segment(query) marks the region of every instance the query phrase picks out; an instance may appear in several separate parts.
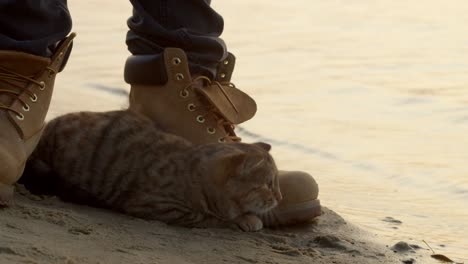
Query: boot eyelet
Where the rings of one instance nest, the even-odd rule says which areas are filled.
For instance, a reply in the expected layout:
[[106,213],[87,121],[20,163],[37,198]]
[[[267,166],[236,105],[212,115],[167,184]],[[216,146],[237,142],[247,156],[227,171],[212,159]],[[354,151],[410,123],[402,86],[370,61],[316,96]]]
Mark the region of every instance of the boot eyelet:
[[180,97],[185,98],[187,98],[189,96],[189,92],[185,89],[180,92]]
[[211,134],[215,134],[216,133],[216,129],[211,127],[208,127],[207,130],[208,133]]
[[196,110],[196,108],[195,104],[191,103],[187,105],[187,109],[192,112]]
[[21,108],[26,112],[30,111],[30,106],[27,104],[26,104]]
[[18,113],[16,116],[17,119],[22,121],[23,119],[24,121],[24,117],[25,117],[22,113]]
[[37,102],[38,98],[36,94],[33,94],[32,98],[31,96],[30,99],[32,102]]
[[224,60],[224,65],[228,65],[229,63],[229,61],[228,60]]
[[220,74],[220,78],[225,78],[226,76],[226,74],[222,73]]
[[185,78],[183,74],[182,73],[178,73],[174,76],[177,78],[175,79],[179,81],[184,79]]
[[48,71],[48,78],[50,78],[56,73],[51,69],[49,68]]
[[219,138],[218,141],[220,143],[222,143],[226,142],[225,138]]
[[41,81],[39,85],[39,89],[42,91],[45,90],[46,86],[46,85],[44,81]]
[[205,119],[202,115],[198,115],[196,118],[197,122],[202,123],[206,122],[205,121]]
[[179,65],[181,63],[181,59],[177,57],[175,57],[172,59],[172,63],[175,65]]

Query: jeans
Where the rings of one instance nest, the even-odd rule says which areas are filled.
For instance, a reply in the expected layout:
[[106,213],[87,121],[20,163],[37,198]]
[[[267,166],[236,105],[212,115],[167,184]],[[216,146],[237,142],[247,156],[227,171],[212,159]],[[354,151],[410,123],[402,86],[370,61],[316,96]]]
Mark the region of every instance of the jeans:
[[[224,23],[222,17],[210,7],[211,0],[130,0],[133,6],[133,14],[127,21],[129,29],[126,40],[129,51],[135,55],[156,55],[162,56],[163,49],[167,47],[174,47],[183,49],[188,55],[190,69],[192,74],[199,74],[206,75],[212,78],[216,75],[216,69],[219,62],[226,58],[227,54],[226,45],[219,37],[223,30]],[[67,0],[0,0],[0,50],[16,50],[42,56],[50,56],[58,42],[67,36],[71,30],[72,22],[67,6]]]

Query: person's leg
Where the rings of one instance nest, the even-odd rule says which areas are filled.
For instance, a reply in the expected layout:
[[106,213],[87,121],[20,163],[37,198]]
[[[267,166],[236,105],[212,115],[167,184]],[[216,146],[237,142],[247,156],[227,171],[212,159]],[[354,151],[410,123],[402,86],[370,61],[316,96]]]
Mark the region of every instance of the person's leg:
[[221,61],[227,56],[226,46],[223,40],[219,38],[223,30],[224,23],[222,17],[211,8],[209,0],[130,0],[133,5],[133,15],[128,19],[127,23],[130,29],[128,32],[126,41],[129,51],[135,55],[158,55],[162,57],[163,52],[165,48],[170,47],[180,48],[187,54],[190,68],[191,74],[199,74],[214,78],[218,64]]
[[71,18],[67,6],[67,0],[0,0],[0,50],[12,50],[19,51],[45,57],[51,56],[57,43],[62,40],[69,34],[72,24]]
[[[134,12],[128,23],[130,30],[127,36],[127,45],[133,55],[128,58],[125,68],[125,80],[131,84],[130,99],[130,109],[145,115],[167,131],[183,137],[195,144],[240,141],[234,132],[233,125],[241,123],[253,117],[256,111],[255,101],[237,88],[230,82],[236,58],[226,51],[226,46],[220,38],[223,28],[223,20],[209,5],[211,1],[199,0],[131,0],[134,7]],[[261,217],[266,226],[285,225],[309,220],[322,213],[318,198],[318,185],[308,173],[280,171],[278,176],[280,180],[280,188],[284,198],[277,207]]]
[[0,0],[0,60],[0,207],[8,205],[12,201],[13,193],[13,185],[21,175],[26,161],[40,139],[44,122],[49,106],[54,85],[55,75],[63,69],[71,50],[71,44],[74,34],[64,40],[65,35],[70,31],[71,25],[70,17],[66,8],[66,0]]

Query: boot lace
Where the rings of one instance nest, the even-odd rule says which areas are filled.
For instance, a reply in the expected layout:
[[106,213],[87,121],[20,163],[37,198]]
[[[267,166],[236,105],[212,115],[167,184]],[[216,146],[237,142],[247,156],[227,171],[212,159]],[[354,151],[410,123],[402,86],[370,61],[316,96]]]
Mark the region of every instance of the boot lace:
[[[11,86],[18,88],[19,89],[10,89],[0,88],[0,95],[4,94],[8,95],[14,99],[20,101],[23,106],[23,110],[29,111],[30,106],[19,96],[24,92],[28,94],[32,102],[36,102],[38,98],[36,94],[30,91],[30,90],[19,84],[17,82],[23,83],[27,85],[28,83],[32,83],[38,86],[41,90],[45,90],[45,83],[42,81],[33,80],[33,76],[27,76],[17,73],[6,68],[0,65],[0,82],[4,82]],[[24,118],[24,115],[1,102],[0,103],[0,110],[9,111],[15,113],[19,119]],[[55,74],[55,71],[48,67],[49,75]]]
[[[214,116],[218,126],[225,128],[226,135],[218,140],[221,142],[232,141],[236,142],[240,142],[241,138],[236,135],[234,131],[235,125],[230,122],[223,117],[216,108],[216,107],[209,103],[206,110]],[[236,112],[239,112],[237,108],[229,96],[224,89],[223,84],[217,81],[212,80],[205,76],[199,76],[194,78],[190,84],[185,87],[182,91],[185,91],[189,89],[193,91],[194,84],[200,81],[204,81],[210,85],[215,85],[219,88],[222,93],[226,98]],[[235,87],[234,83],[226,83],[225,85],[231,87]]]

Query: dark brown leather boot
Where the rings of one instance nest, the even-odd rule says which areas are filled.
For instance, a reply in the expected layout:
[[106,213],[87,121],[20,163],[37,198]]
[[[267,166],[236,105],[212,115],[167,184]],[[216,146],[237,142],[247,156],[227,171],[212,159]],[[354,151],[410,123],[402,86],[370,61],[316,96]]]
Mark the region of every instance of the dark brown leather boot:
[[[166,48],[164,52],[164,58],[162,62],[150,55],[138,55],[129,57],[126,64],[125,79],[131,85],[130,98],[130,109],[147,116],[167,131],[183,137],[196,144],[201,144],[217,142],[229,142],[242,140],[234,133],[234,125],[244,122],[253,117],[256,112],[256,102],[230,82],[235,63],[235,57],[231,54],[219,65],[215,81],[203,76],[192,77],[189,70],[188,61],[184,51],[176,48]],[[261,217],[266,227],[292,224],[307,221],[321,214],[321,207],[318,198],[318,186],[314,179],[308,173],[293,171],[280,171],[279,175],[281,191],[283,195],[283,199],[277,207]],[[160,73],[162,67],[166,73],[167,81],[163,84],[153,84],[150,75]]]
[[0,51],[0,207],[8,205],[12,200],[14,189],[12,185],[19,179],[24,169],[25,162],[36,146],[42,133],[44,122],[50,103],[56,74],[63,69],[70,54],[72,41],[76,34],[72,33],[69,37],[62,41],[55,53],[51,58],[37,56],[25,53],[13,51]]

